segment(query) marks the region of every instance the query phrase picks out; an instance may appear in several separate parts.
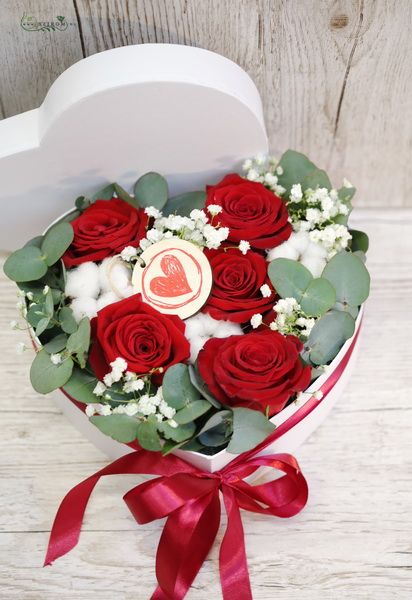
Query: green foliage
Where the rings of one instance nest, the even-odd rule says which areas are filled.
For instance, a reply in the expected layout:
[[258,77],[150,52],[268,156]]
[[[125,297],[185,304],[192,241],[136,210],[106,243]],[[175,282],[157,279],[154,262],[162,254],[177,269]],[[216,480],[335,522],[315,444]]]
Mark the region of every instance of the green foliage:
[[327,264],[322,274],[322,278],[327,279],[334,286],[336,293],[336,300],[344,305],[355,306],[361,305],[367,298],[369,294],[370,284],[370,276],[364,264],[360,258],[352,253],[344,251],[334,256]]
[[324,365],[331,361],[337,354],[347,339],[353,335],[355,328],[355,319],[347,312],[333,310],[321,317],[315,324],[304,347],[303,357],[305,361],[314,365]]
[[153,172],[149,172],[140,177],[136,183],[134,189],[135,198],[139,206],[144,208],[149,206],[153,206],[159,210],[162,210],[166,203],[168,198],[168,186],[164,177],[157,173]]
[[57,317],[60,323],[62,329],[65,333],[69,334],[73,334],[77,329],[77,324],[74,318],[72,308],[65,306],[59,310]]
[[191,382],[189,374],[188,366],[182,363],[178,363],[169,368],[164,375],[162,386],[162,391],[165,401],[172,407],[178,410],[200,399],[200,395],[198,391]]
[[162,433],[165,438],[172,440],[178,443],[180,443],[190,439],[194,434],[196,429],[196,425],[192,422],[176,427],[172,427],[167,421],[163,421],[157,424],[158,431]]
[[90,417],[90,421],[103,433],[115,440],[124,443],[129,443],[135,440],[137,437],[139,427],[139,423],[136,418],[123,414],[113,414],[106,416],[94,416]]
[[87,198],[84,196],[79,196],[75,201],[75,205],[78,210],[82,212],[91,205],[91,201]]
[[36,356],[31,366],[30,374],[30,378],[33,388],[39,393],[46,394],[63,386],[69,379],[72,373],[73,367],[73,362],[70,357],[65,359],[61,364],[55,365],[51,362],[50,355],[43,349],[35,355]]
[[299,262],[294,260],[283,258],[277,258],[270,263],[268,270],[268,275],[278,294],[283,298],[293,297],[301,306],[305,314],[309,316],[320,316],[333,307],[336,301],[336,295],[333,287],[330,282],[320,278],[314,279],[309,270]]
[[93,391],[98,381],[94,375],[86,371],[75,366],[72,373],[71,377],[63,387],[63,390],[76,400],[85,404],[92,403],[96,403],[98,399],[97,398]]
[[352,236],[351,244],[351,248],[352,252],[360,251],[364,253],[368,252],[369,244],[369,239],[366,233],[362,231],[351,229],[349,229],[349,232]]
[[69,336],[66,347],[68,353],[76,356],[81,368],[85,368],[87,355],[90,343],[90,320],[85,316],[80,322],[76,331]]
[[59,260],[73,241],[74,234],[72,226],[66,222],[61,222],[52,227],[45,235],[42,243],[41,250],[44,256],[44,259],[47,266],[51,266]]
[[168,216],[175,213],[180,215],[189,217],[190,213],[193,209],[203,209],[205,205],[206,195],[205,191],[193,191],[169,198],[162,211],[164,216]]
[[200,376],[196,367],[192,365],[188,365],[188,369],[190,380],[193,386],[199,391],[201,396],[209,401],[214,407],[218,408],[222,407],[220,403],[210,392]]
[[290,192],[292,185],[300,183],[304,191],[309,188],[314,189],[318,187],[324,187],[330,190],[332,186],[330,181],[325,171],[319,169],[304,155],[298,152],[291,150],[287,150],[282,156],[278,165],[283,169],[283,174],[278,176],[278,183],[286,189],[285,197],[289,197]]
[[34,245],[29,245],[12,253],[7,259],[4,264],[4,272],[8,278],[16,282],[25,282],[38,280],[46,274],[47,270],[47,265],[44,259],[43,254],[41,249]]
[[154,415],[150,415],[147,420],[139,423],[137,433],[137,438],[140,445],[145,449],[151,451],[160,451],[161,447],[160,438],[157,429],[158,423],[156,418]]
[[233,430],[232,427],[232,411],[226,409],[217,412],[211,416],[198,433],[197,438],[202,445],[208,447],[220,447],[228,442]]
[[233,408],[233,432],[231,440],[227,448],[228,452],[235,454],[239,454],[255,447],[274,431],[275,425],[269,421],[265,415],[258,411],[245,408]]
[[202,399],[191,402],[188,403],[175,414],[174,419],[178,424],[186,424],[195,420],[210,410],[211,406],[207,400],[200,400]]
[[44,345],[43,348],[50,354],[59,352],[63,350],[66,346],[67,340],[68,339],[66,334],[62,333],[60,334],[59,334]]

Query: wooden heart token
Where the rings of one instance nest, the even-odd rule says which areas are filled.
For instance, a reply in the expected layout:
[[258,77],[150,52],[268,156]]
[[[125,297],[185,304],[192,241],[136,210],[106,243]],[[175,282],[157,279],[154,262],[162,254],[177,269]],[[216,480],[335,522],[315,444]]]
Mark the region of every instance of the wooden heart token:
[[174,314],[184,319],[199,311],[209,296],[212,284],[212,274],[210,265],[202,250],[192,243],[178,238],[171,238],[154,244],[145,250],[141,255],[144,265],[136,264],[133,272],[132,281],[135,292],[141,294],[144,301],[162,313],[169,314]]

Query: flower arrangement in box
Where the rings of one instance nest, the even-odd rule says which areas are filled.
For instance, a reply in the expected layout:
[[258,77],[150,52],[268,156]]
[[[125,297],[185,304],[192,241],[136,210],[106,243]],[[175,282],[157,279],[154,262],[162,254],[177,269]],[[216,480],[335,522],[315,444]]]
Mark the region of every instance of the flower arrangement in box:
[[[297,513],[306,503],[307,486],[295,460],[288,455],[256,456],[280,433],[273,419],[298,399],[323,372],[354,333],[359,310],[369,294],[369,275],[364,263],[369,241],[365,233],[347,227],[354,189],[347,181],[340,189],[333,189],[328,176],[300,153],[288,150],[279,161],[262,156],[245,161],[242,174],[232,173],[205,189],[169,198],[167,180],[151,171],[138,179],[132,196],[116,183],[107,186],[90,198],[78,197],[72,211],[8,258],[3,270],[20,287],[19,309],[30,330],[36,351],[30,374],[34,390],[45,394],[60,387],[100,431],[134,450],[72,490],[63,502],[54,525],[47,563],[68,551],[76,543],[83,513],[90,492],[101,475],[128,472],[157,474],[161,477],[136,487],[124,498],[139,523],[170,515],[158,556],[158,588],[154,598],[183,598],[213,542],[219,522],[219,488],[223,493],[230,522],[221,549],[222,586],[226,595],[233,585],[228,574],[231,548],[241,545],[236,572],[250,594],[238,507],[284,517]],[[224,450],[239,457],[217,474],[204,474],[173,454],[178,450],[211,456]],[[284,477],[255,487],[243,480],[263,465],[283,470]],[[176,551],[172,571],[161,566],[165,547]],[[192,516],[186,539],[175,539],[190,508]],[[195,554],[189,565],[185,564],[184,554],[190,548]],[[195,548],[189,537],[205,540]],[[322,402],[321,390],[310,401]]]

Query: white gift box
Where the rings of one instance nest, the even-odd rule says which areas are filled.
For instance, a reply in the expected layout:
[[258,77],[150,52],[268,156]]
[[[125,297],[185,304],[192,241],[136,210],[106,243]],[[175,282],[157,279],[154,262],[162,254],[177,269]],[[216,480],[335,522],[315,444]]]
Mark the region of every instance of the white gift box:
[[[94,55],[73,65],[55,81],[40,108],[0,121],[0,194],[4,217],[0,223],[1,249],[13,249],[22,245],[72,206],[76,197],[92,193],[109,182],[116,181],[126,188],[146,171],[155,170],[166,176],[172,195],[188,191],[216,182],[226,173],[239,170],[244,159],[260,153],[267,154],[268,148],[260,96],[252,80],[239,66],[220,55],[196,48],[162,43],[119,48]],[[341,394],[353,368],[358,346],[357,337],[354,349],[338,382],[315,409],[262,452],[292,452],[319,426]],[[52,394],[56,402],[73,424],[112,460],[132,450],[128,447],[107,437],[91,424],[85,414],[58,390]],[[352,344],[352,339],[347,341],[324,375],[316,380],[300,398],[299,403],[292,403],[270,420],[278,426],[290,419],[336,369]],[[177,450],[176,454],[205,471],[213,472],[227,465],[235,456],[223,450],[213,456]],[[360,326],[362,310],[357,318],[355,336]]]

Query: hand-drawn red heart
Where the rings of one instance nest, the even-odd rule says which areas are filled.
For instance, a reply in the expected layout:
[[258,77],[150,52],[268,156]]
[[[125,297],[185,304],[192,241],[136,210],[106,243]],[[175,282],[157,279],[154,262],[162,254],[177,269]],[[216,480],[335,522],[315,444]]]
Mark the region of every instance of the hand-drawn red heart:
[[165,277],[160,276],[154,277],[150,283],[150,289],[155,294],[162,297],[174,297],[186,294],[193,291],[192,290],[189,285],[182,265],[179,259],[173,255],[167,254],[160,260],[160,265]]

